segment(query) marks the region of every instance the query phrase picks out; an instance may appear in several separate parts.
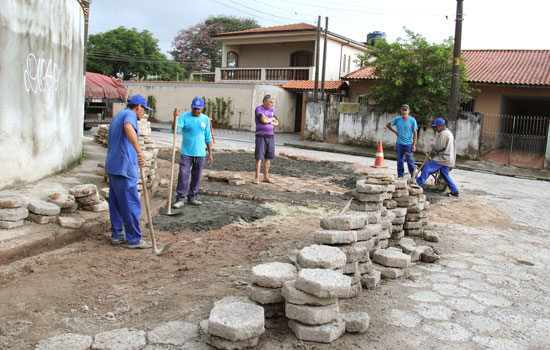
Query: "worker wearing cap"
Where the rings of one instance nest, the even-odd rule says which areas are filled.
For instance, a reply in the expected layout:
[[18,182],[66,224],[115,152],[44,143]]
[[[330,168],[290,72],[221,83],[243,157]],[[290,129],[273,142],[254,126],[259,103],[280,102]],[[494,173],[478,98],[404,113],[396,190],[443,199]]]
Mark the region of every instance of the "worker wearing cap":
[[422,170],[421,175],[416,178],[416,182],[420,187],[425,182],[430,175],[438,170],[440,171],[441,176],[447,184],[451,192],[450,195],[457,197],[460,195],[457,187],[449,175],[449,169],[455,165],[456,156],[454,135],[446,126],[446,121],[442,118],[437,118],[432,126],[436,129],[437,135],[435,143],[432,147],[432,151],[436,153],[433,159],[426,163]]
[[[196,199],[198,192],[206,155],[206,147],[208,150],[208,155],[207,164],[209,165],[213,162],[212,153],[212,140],[209,117],[201,113],[204,106],[204,101],[201,97],[196,97],[192,100],[191,111],[180,115],[180,110],[176,107],[173,113],[174,119],[171,132],[182,133],[181,155],[178,180],[176,192],[176,201],[172,207],[179,210],[184,204],[186,196],[190,205],[201,205],[202,203]],[[188,180],[191,174],[191,181]]]
[[[415,163],[413,157],[414,152],[416,151],[417,133],[418,128],[417,123],[414,117],[410,116],[410,106],[404,103],[401,108],[401,115],[390,120],[385,126],[397,136],[396,146],[397,160],[397,170],[399,179],[404,177],[404,161],[406,160],[409,172],[412,177],[415,167]],[[393,126],[397,127],[394,130]]]
[[108,135],[108,149],[105,163],[105,167],[109,180],[109,209],[111,224],[111,244],[116,245],[126,243],[126,248],[136,248],[140,249],[151,248],[151,243],[143,241],[139,223],[141,212],[141,205],[137,187],[137,181],[139,177],[139,166],[145,165],[146,157],[139,146],[139,131],[138,122],[144,114],[145,109],[150,110],[144,97],[138,94],[130,97],[126,108],[117,114],[110,123]]

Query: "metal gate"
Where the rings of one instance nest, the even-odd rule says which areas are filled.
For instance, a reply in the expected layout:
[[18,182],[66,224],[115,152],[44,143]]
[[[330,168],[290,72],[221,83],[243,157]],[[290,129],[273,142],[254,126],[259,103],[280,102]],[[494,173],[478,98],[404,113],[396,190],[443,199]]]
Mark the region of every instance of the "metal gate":
[[532,168],[542,168],[544,165],[544,161],[547,144],[550,117],[525,116],[503,115],[497,115],[485,114],[483,124],[482,142],[485,148],[490,150],[482,159],[497,163]]

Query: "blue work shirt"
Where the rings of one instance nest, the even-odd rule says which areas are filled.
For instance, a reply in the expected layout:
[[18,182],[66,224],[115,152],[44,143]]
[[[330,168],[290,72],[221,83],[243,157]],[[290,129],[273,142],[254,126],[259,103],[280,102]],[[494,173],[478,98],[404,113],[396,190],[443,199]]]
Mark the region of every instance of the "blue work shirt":
[[108,149],[105,164],[105,169],[108,174],[123,176],[137,181],[139,177],[137,153],[135,149],[128,139],[125,132],[124,127],[125,123],[129,123],[134,127],[139,140],[139,130],[137,116],[135,112],[127,108],[125,108],[114,117],[110,124],[108,135]]
[[403,145],[409,145],[413,143],[414,135],[414,131],[418,130],[417,121],[411,116],[405,121],[402,116],[398,116],[391,120],[391,125],[396,127],[396,129],[399,135],[397,138],[397,143]]
[[187,112],[179,115],[177,126],[177,133],[182,133],[181,154],[191,157],[202,157],[206,156],[206,143],[212,142],[212,139],[210,127],[210,121],[207,115],[201,113],[200,115],[196,117],[191,114],[191,112]]

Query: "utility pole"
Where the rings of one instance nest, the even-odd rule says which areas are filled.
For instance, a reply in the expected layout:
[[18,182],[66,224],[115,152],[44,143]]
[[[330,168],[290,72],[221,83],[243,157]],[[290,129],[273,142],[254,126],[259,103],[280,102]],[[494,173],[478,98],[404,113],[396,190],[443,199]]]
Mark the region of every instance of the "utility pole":
[[322,67],[321,88],[321,97],[322,101],[325,101],[325,77],[326,65],[327,47],[328,27],[328,17],[325,17],[325,21],[324,40],[323,61]]
[[317,32],[316,41],[315,65],[315,69],[314,90],[314,97],[313,95],[314,103],[318,101],[318,90],[319,68],[319,58],[320,34],[321,16],[318,16]]
[[463,0],[457,0],[456,20],[455,29],[452,74],[450,107],[447,119],[452,131],[456,132],[456,122],[458,113],[458,109],[460,77],[461,51],[461,36],[462,32],[463,10]]

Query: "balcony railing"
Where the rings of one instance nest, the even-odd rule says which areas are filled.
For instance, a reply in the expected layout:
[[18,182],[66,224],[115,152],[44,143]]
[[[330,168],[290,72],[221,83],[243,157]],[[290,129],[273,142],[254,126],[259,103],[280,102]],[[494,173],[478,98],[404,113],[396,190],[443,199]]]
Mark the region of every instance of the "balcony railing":
[[313,67],[287,67],[275,68],[269,67],[271,68],[216,68],[216,82],[231,81],[251,81],[274,82],[284,82],[292,80],[308,80],[312,78]]

